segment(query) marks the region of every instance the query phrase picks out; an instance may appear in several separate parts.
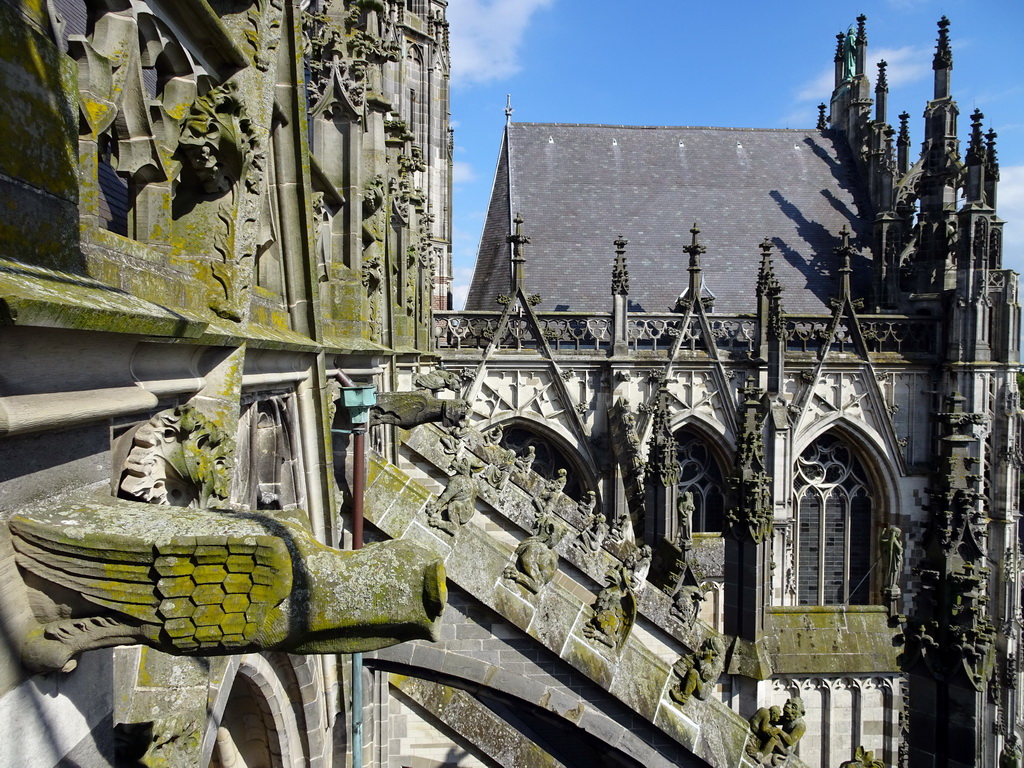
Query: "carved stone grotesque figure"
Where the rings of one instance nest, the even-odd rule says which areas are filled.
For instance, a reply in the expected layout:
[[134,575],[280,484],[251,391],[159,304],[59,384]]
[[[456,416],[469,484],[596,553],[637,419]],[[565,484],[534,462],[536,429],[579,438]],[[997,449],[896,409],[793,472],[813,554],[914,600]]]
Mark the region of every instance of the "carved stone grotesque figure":
[[549,510],[557,503],[558,499],[564,488],[567,480],[567,472],[564,468],[560,468],[557,473],[556,477],[547,481],[544,486],[539,495],[540,507],[544,510]]
[[801,697],[792,697],[787,700],[780,713],[777,707],[767,708],[760,708],[750,720],[750,732],[746,748],[747,755],[755,760],[758,765],[774,766],[783,764],[807,729],[804,721],[805,709]]
[[853,759],[842,764],[839,768],[886,768],[884,763],[881,759],[876,759],[874,751],[867,750],[861,745],[856,748]]
[[653,557],[652,548],[646,544],[631,549],[624,562],[624,566],[630,574],[630,587],[634,592],[639,593],[645,588]]
[[585,500],[579,503],[578,508],[582,518],[582,530],[573,546],[586,552],[599,552],[608,533],[608,525],[603,511],[596,509],[596,495],[594,491],[589,491]]
[[1021,768],[1022,760],[1022,752],[1020,740],[1015,733],[1011,733],[1004,746],[1000,754],[999,761],[999,768]]
[[461,423],[450,425],[443,429],[438,438],[442,452],[452,457],[456,457],[463,450],[464,440],[468,436],[472,430],[468,425]]
[[481,463],[465,456],[452,463],[456,473],[450,480],[444,492],[435,500],[428,504],[426,511],[429,525],[454,536],[460,528],[470,520],[476,511],[476,501],[479,489],[476,474],[482,467]]
[[624,645],[635,620],[637,609],[635,596],[630,588],[630,573],[621,566],[612,566],[604,577],[606,585],[599,593],[593,605],[593,613],[589,620],[583,627],[585,637],[617,650]]
[[670,612],[678,618],[687,629],[692,628],[698,619],[701,604],[706,598],[706,594],[711,587],[707,582],[700,585],[681,585],[674,595]]
[[454,426],[462,423],[468,412],[468,404],[463,399],[441,399],[419,392],[390,392],[377,394],[377,402],[370,410],[370,426],[389,424],[408,429],[429,422],[439,422],[446,426]]
[[195,171],[207,193],[218,194],[226,192],[245,175],[252,163],[256,141],[253,129],[244,111],[243,102],[239,96],[237,83],[232,80],[211,90],[205,95],[197,99],[184,122],[179,142],[179,146],[188,163]]
[[558,567],[558,555],[554,548],[562,538],[564,531],[551,517],[540,520],[538,533],[522,541],[518,546],[515,553],[515,564],[506,568],[503,576],[535,594],[553,579]]
[[494,488],[499,491],[504,490],[515,468],[516,455],[513,450],[498,447],[492,450],[498,455],[498,459],[487,466],[483,473],[484,479]]
[[724,668],[726,646],[724,640],[717,635],[707,639],[698,652],[681,657],[673,666],[672,670],[678,682],[671,687],[669,692],[672,699],[680,704],[684,704],[693,696],[705,701],[711,695]]
[[428,390],[433,394],[446,389],[458,393],[462,386],[462,376],[457,373],[440,368],[429,372],[416,374],[413,378],[413,385],[418,389]]
[[517,469],[522,475],[526,475],[531,472],[535,457],[535,447],[530,445],[523,456],[517,457],[515,464]]
[[8,526],[35,622],[22,642],[23,661],[31,670],[71,670],[79,652],[138,642],[172,654],[209,656],[278,649],[292,653],[345,653],[371,650],[411,639],[433,639],[447,596],[442,562],[422,547],[401,541],[372,545],[356,553],[334,550],[316,541],[298,517],[222,510],[156,506],[135,501],[108,498],[12,516]]

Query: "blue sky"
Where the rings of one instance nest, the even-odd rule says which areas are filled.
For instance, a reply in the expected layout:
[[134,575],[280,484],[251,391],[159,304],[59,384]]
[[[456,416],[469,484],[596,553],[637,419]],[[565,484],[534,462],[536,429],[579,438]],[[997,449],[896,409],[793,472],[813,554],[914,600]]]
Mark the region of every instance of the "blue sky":
[[861,12],[867,16],[869,72],[873,83],[879,58],[889,62],[889,121],[896,124],[899,112],[908,111],[913,151],[918,151],[923,132],[922,112],[932,92],[932,60],[940,15],[948,15],[954,54],[953,95],[961,109],[959,131],[964,151],[970,128],[970,114],[976,106],[985,113],[985,129],[995,128],[1001,171],[998,212],[1007,221],[1004,266],[1024,272],[1024,4],[1019,0],[867,0],[860,2],[737,0],[651,0],[645,4],[606,0],[449,0],[452,59],[452,121],[455,129],[454,268],[455,308],[461,308],[471,276],[505,118],[506,93],[512,95],[513,121],[616,124],[786,128],[813,128],[818,104],[831,96],[836,33],[845,30]]

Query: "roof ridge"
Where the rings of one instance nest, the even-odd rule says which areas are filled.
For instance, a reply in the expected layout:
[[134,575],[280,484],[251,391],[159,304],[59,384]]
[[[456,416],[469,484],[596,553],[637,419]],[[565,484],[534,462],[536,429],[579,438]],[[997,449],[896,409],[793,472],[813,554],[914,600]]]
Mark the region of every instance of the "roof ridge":
[[740,132],[799,133],[820,133],[819,129],[811,127],[805,128],[762,128],[752,127],[748,128],[721,126],[683,126],[661,125],[654,126],[578,123],[513,122],[509,127],[544,127],[599,128],[641,130],[706,130]]

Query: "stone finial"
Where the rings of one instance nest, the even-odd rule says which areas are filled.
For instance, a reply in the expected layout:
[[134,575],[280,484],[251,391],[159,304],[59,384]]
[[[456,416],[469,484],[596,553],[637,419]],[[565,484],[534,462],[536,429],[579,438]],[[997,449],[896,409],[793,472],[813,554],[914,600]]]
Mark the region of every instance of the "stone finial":
[[899,114],[900,125],[897,137],[897,146],[909,146],[910,142],[909,129],[909,113],[905,112]]
[[951,23],[944,14],[938,22],[939,32],[936,51],[933,61],[933,69],[937,70],[944,69],[952,69],[953,64],[948,29]]
[[824,130],[827,128],[826,115],[827,106],[823,103],[818,104],[818,115],[816,127],[817,130]]
[[701,270],[700,256],[707,251],[706,247],[698,242],[698,236],[701,231],[696,222],[690,230],[691,236],[691,244],[683,247],[683,251],[690,255],[689,270]]
[[842,62],[844,59],[846,35],[842,31],[836,34],[837,45],[834,60],[836,62]]
[[781,290],[781,286],[778,281],[775,275],[771,256],[771,252],[774,246],[768,237],[765,237],[759,247],[761,251],[761,260],[757,282],[757,292],[759,296],[764,295],[778,294]]
[[504,112],[506,119],[506,126],[511,125],[511,118],[514,111],[511,105],[511,95],[507,93],[507,99],[506,104]]
[[972,130],[969,144],[966,156],[966,161],[968,165],[979,165],[985,162],[987,151],[984,140],[984,135],[982,129],[982,122],[985,115],[976,107],[971,116],[972,126]]
[[991,170],[998,170],[999,166],[996,150],[996,139],[998,134],[994,130],[990,130],[985,136],[986,140],[986,151],[988,164]]
[[530,238],[524,235],[522,231],[523,218],[521,213],[517,212],[513,221],[514,225],[514,231],[506,237],[506,242],[512,245],[512,281],[511,288],[513,293],[518,289],[522,288],[525,280],[525,257],[523,253],[523,246],[530,243]]
[[621,236],[614,241],[616,251],[616,255],[612,273],[612,285],[611,289],[612,295],[628,295],[629,291],[629,275],[625,257],[625,248],[629,241]]
[[866,15],[862,14],[856,18],[857,23],[856,44],[860,46],[867,44],[866,27]]
[[880,60],[878,63],[878,77],[875,89],[877,93],[881,91],[888,92],[888,87],[886,71],[888,65],[885,60]]
[[845,298],[850,296],[850,275],[852,271],[850,260],[851,255],[855,252],[855,248],[849,243],[850,233],[848,227],[844,224],[840,234],[841,244],[835,248],[835,252],[840,258],[840,266],[838,270],[840,277],[840,297]]

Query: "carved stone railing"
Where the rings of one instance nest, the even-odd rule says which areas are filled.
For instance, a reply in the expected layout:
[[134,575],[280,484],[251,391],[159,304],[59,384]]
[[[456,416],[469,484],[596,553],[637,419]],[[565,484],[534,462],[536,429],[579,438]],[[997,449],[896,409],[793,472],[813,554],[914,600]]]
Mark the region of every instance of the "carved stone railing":
[[[936,319],[886,315],[859,315],[858,320],[870,353],[912,357],[935,355],[939,347],[939,325]],[[708,354],[708,344],[697,317],[691,317],[684,328],[684,317],[679,314],[644,314],[629,314],[626,320],[627,346],[631,353],[667,355],[682,335],[680,352],[696,355]],[[545,313],[537,315],[540,332],[555,352],[600,351],[610,354],[614,343],[612,314]],[[498,333],[500,312],[436,312],[433,317],[437,350],[484,350]],[[757,352],[757,320],[749,316],[710,316],[708,320],[712,337],[720,355],[742,360]],[[819,354],[832,322],[827,316],[786,316],[784,332],[787,352]],[[531,322],[523,316],[511,318],[497,344],[499,350],[536,350],[540,344]],[[832,352],[853,353],[857,351],[850,322],[842,319],[832,343]]]
[[[926,356],[935,354],[938,348],[939,325],[936,320],[929,318],[912,318],[883,315],[859,315],[860,326],[869,352],[877,354],[891,354],[901,356]],[[786,317],[785,334],[787,351],[793,353],[819,353],[828,336],[831,319],[818,317],[791,317]],[[857,352],[850,322],[844,320],[839,323],[832,344],[832,352],[851,353]]]
[[939,343],[940,323],[931,319],[897,319],[882,316],[871,318],[861,318],[861,327],[870,352],[902,355],[933,355],[938,351]]
[[[610,351],[613,343],[611,314],[544,313],[537,316],[541,333],[555,352],[576,351]],[[633,314],[627,318],[627,343],[630,351],[667,354],[672,348],[680,334],[684,334],[681,350],[697,353],[708,350],[697,318],[691,318],[686,328],[682,330],[683,318],[680,314]],[[500,314],[493,312],[435,312],[434,328],[437,350],[485,349],[498,333]],[[715,317],[710,319],[711,333],[720,351],[745,355],[754,350],[756,343],[756,322],[753,318],[733,317]],[[520,350],[537,348],[538,342],[532,326],[525,317],[512,317],[498,341],[498,349]]]
[[[550,313],[538,316],[540,331],[554,351],[584,351],[607,350],[611,349],[611,314]],[[434,331],[437,349],[484,349],[492,342],[499,327],[500,313],[488,312],[436,312],[434,316]],[[533,326],[525,317],[511,317],[496,347],[507,350],[537,349],[539,345]]]

